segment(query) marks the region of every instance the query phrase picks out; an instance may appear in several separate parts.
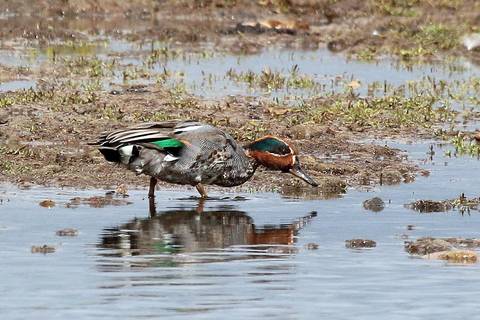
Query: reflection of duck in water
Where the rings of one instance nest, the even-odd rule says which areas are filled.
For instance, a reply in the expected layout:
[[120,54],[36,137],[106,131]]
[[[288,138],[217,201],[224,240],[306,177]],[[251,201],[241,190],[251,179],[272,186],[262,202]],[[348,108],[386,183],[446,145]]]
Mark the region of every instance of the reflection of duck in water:
[[199,214],[197,210],[167,210],[159,215],[144,219],[136,219],[115,228],[106,229],[99,247],[117,250],[110,255],[117,256],[163,254],[186,252],[199,252],[211,249],[219,249],[234,246],[256,246],[260,249],[274,245],[292,245],[298,232],[310,219],[316,215],[314,212],[294,221],[290,224],[278,225],[271,225],[259,227],[255,225],[253,219],[244,212],[225,209],[206,211]]

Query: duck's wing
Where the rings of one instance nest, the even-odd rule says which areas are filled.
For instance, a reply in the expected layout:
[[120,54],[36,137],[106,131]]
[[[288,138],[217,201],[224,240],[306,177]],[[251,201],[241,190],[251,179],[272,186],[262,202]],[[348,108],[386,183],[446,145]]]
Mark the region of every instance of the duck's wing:
[[206,126],[200,122],[190,121],[167,121],[163,122],[156,122],[144,123],[114,131],[100,133],[97,142],[89,143],[90,145],[107,146],[114,146],[139,143],[146,143],[164,139],[173,138],[177,135],[194,130],[201,127]]
[[193,121],[166,121],[164,122],[158,122],[144,123],[123,129],[110,132],[105,132],[101,134],[93,145],[97,145],[100,151],[105,157],[107,161],[119,162],[122,157],[131,156],[132,152],[135,153],[136,146],[140,146],[165,152],[165,151],[177,154],[184,146],[184,142],[180,141],[181,138],[186,136],[198,129],[207,126],[199,122]]
[[124,145],[156,141],[170,138],[173,134],[173,128],[179,123],[175,121],[170,121],[166,122],[159,122],[145,123],[126,128],[110,132],[105,132],[100,135],[95,143],[92,143],[92,145],[116,147]]
[[126,165],[128,169],[137,173],[156,177],[167,182],[194,185],[198,183],[215,184],[228,186],[241,184],[250,177],[254,170],[249,160],[242,149],[229,134],[211,125],[193,121],[186,121],[178,122],[170,121],[166,122],[147,123],[120,130],[102,134],[96,144],[107,161],[119,163]]

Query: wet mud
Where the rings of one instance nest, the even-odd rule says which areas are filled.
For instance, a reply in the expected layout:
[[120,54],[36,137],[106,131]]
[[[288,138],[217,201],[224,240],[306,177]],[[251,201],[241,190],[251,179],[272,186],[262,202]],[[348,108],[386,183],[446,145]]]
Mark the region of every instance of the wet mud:
[[131,40],[146,39],[183,43],[194,47],[204,43],[212,43],[219,47],[233,52],[256,53],[272,43],[303,49],[313,49],[323,46],[337,52],[342,51],[348,52],[360,58],[369,60],[387,53],[396,55],[407,61],[436,58],[439,52],[468,55],[478,60],[478,53],[475,49],[475,27],[478,23],[478,2],[471,0],[434,3],[419,1],[236,1],[170,1],[160,2],[149,0],[133,2],[111,1],[36,1],[34,5],[24,0],[3,2],[0,10],[5,13],[1,20],[2,39],[19,37],[42,42],[54,39],[81,40],[92,34],[104,33],[113,37],[126,37]]
[[[292,139],[298,147],[306,167],[320,183],[319,191],[308,190],[288,176],[260,171],[254,179],[236,190],[275,191],[294,196],[300,194],[323,198],[340,195],[349,187],[362,188],[413,182],[419,174],[428,174],[409,161],[407,155],[394,148],[363,143],[362,140],[380,136],[447,136],[453,133],[438,129],[466,114],[452,108],[440,106],[452,104],[444,99],[466,100],[479,89],[472,78],[458,89],[462,94],[452,95],[449,87],[461,85],[430,78],[406,86],[377,81],[367,83],[344,74],[318,79],[292,63],[292,69],[279,71],[267,66],[262,70],[237,70],[232,62],[246,56],[255,56],[269,50],[281,52],[286,48],[304,53],[300,60],[308,60],[308,54],[324,47],[350,50],[360,57],[366,46],[374,45],[378,52],[389,52],[391,36],[380,36],[372,43],[356,33],[372,29],[382,34],[388,30],[375,24],[412,18],[405,26],[409,28],[423,16],[433,14],[435,23],[443,25],[443,11],[466,12],[471,3],[466,1],[453,6],[441,6],[434,12],[419,2],[405,5],[394,2],[382,5],[359,2],[314,3],[281,2],[203,2],[195,4],[168,2],[162,5],[152,1],[129,3],[110,1],[49,2],[48,6],[41,1],[32,6],[21,0],[1,4],[4,15],[0,21],[5,27],[0,63],[5,86],[0,95],[0,151],[3,161],[0,167],[0,180],[23,184],[37,184],[59,186],[113,188],[123,183],[133,187],[146,186],[146,180],[105,163],[97,151],[88,145],[102,130],[113,130],[133,123],[174,119],[195,119],[216,125],[230,133],[243,144],[268,133]],[[252,89],[255,95],[240,94],[208,98],[199,94],[226,81]],[[199,83],[187,85],[185,73],[176,67],[193,62],[206,63],[205,69],[196,70]],[[446,54],[462,51],[461,46],[442,47],[440,41],[424,41],[418,38],[423,49]],[[233,64],[221,76],[212,72],[212,64],[225,58]],[[442,36],[444,29],[426,31],[420,28],[418,36]],[[361,21],[368,29],[353,27],[346,21]],[[416,12],[415,18],[409,16],[401,18],[404,12]],[[181,9],[184,14],[180,17],[171,13]],[[211,13],[198,19],[198,12]],[[479,116],[468,113],[469,120]],[[354,37],[361,40],[351,44]]]
[[[301,151],[301,159],[307,170],[319,181],[321,193],[340,194],[349,186],[368,186],[380,183],[393,184],[412,181],[419,168],[404,160],[405,156],[401,151],[386,147],[362,144],[352,140],[351,133],[320,126],[306,128],[314,133],[315,139],[306,139],[307,136],[298,134],[287,125],[288,118],[271,117],[262,105],[252,109],[245,99],[237,99],[234,103],[226,101],[215,104],[198,102],[193,97],[177,108],[168,100],[162,101],[162,90],[157,88],[133,100],[129,95],[111,96],[107,93],[95,92],[95,103],[87,102],[86,106],[78,108],[74,101],[72,105],[64,104],[60,110],[52,110],[48,97],[46,102],[34,102],[24,105],[19,109],[7,108],[11,114],[1,133],[2,145],[0,150],[3,160],[0,179],[21,184],[38,184],[83,187],[109,187],[124,183],[135,186],[145,185],[146,179],[127,173],[121,168],[107,164],[95,148],[86,145],[105,129],[112,130],[133,123],[155,120],[155,109],[170,114],[169,118],[187,119],[192,118],[214,124],[231,133],[242,143],[267,133],[290,138]],[[276,190],[282,185],[298,187],[298,182],[285,176],[260,170],[255,178],[241,189]],[[349,158],[336,160],[336,154],[347,154]],[[252,121],[253,114],[262,116],[259,120]],[[16,117],[15,109],[21,114]],[[228,119],[236,119],[234,123]]]

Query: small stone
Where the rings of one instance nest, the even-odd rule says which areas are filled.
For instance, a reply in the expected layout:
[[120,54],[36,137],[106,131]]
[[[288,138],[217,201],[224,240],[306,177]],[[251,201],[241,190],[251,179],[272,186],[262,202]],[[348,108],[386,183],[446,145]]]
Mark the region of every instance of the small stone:
[[46,199],[48,200],[44,200],[39,203],[40,206],[46,208],[51,208],[56,206],[54,205],[56,205],[54,201],[50,199]]
[[309,243],[305,246],[307,250],[317,250],[319,247],[319,245],[315,243]]
[[34,253],[43,253],[41,254],[54,253],[55,251],[55,247],[46,245],[42,245],[44,246],[32,246],[31,248],[31,252]]
[[380,198],[378,197],[374,197],[374,198],[366,200],[363,203],[363,207],[367,210],[369,210],[375,212],[379,212],[383,210],[384,210],[385,205],[384,201]]
[[59,236],[66,236],[73,237],[78,235],[78,230],[73,228],[65,228],[67,229],[63,229],[56,231],[56,235]]
[[345,243],[346,248],[354,249],[361,248],[371,248],[376,247],[376,242],[372,240],[366,239],[352,239],[350,240],[346,240]]

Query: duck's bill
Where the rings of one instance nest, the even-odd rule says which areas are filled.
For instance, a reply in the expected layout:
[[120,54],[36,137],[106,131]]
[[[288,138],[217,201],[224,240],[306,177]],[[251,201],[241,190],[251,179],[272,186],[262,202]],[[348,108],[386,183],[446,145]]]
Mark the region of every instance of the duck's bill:
[[303,170],[298,163],[295,163],[294,167],[289,170],[290,173],[304,181],[309,184],[315,187],[319,186],[318,185],[318,183],[306,173]]

